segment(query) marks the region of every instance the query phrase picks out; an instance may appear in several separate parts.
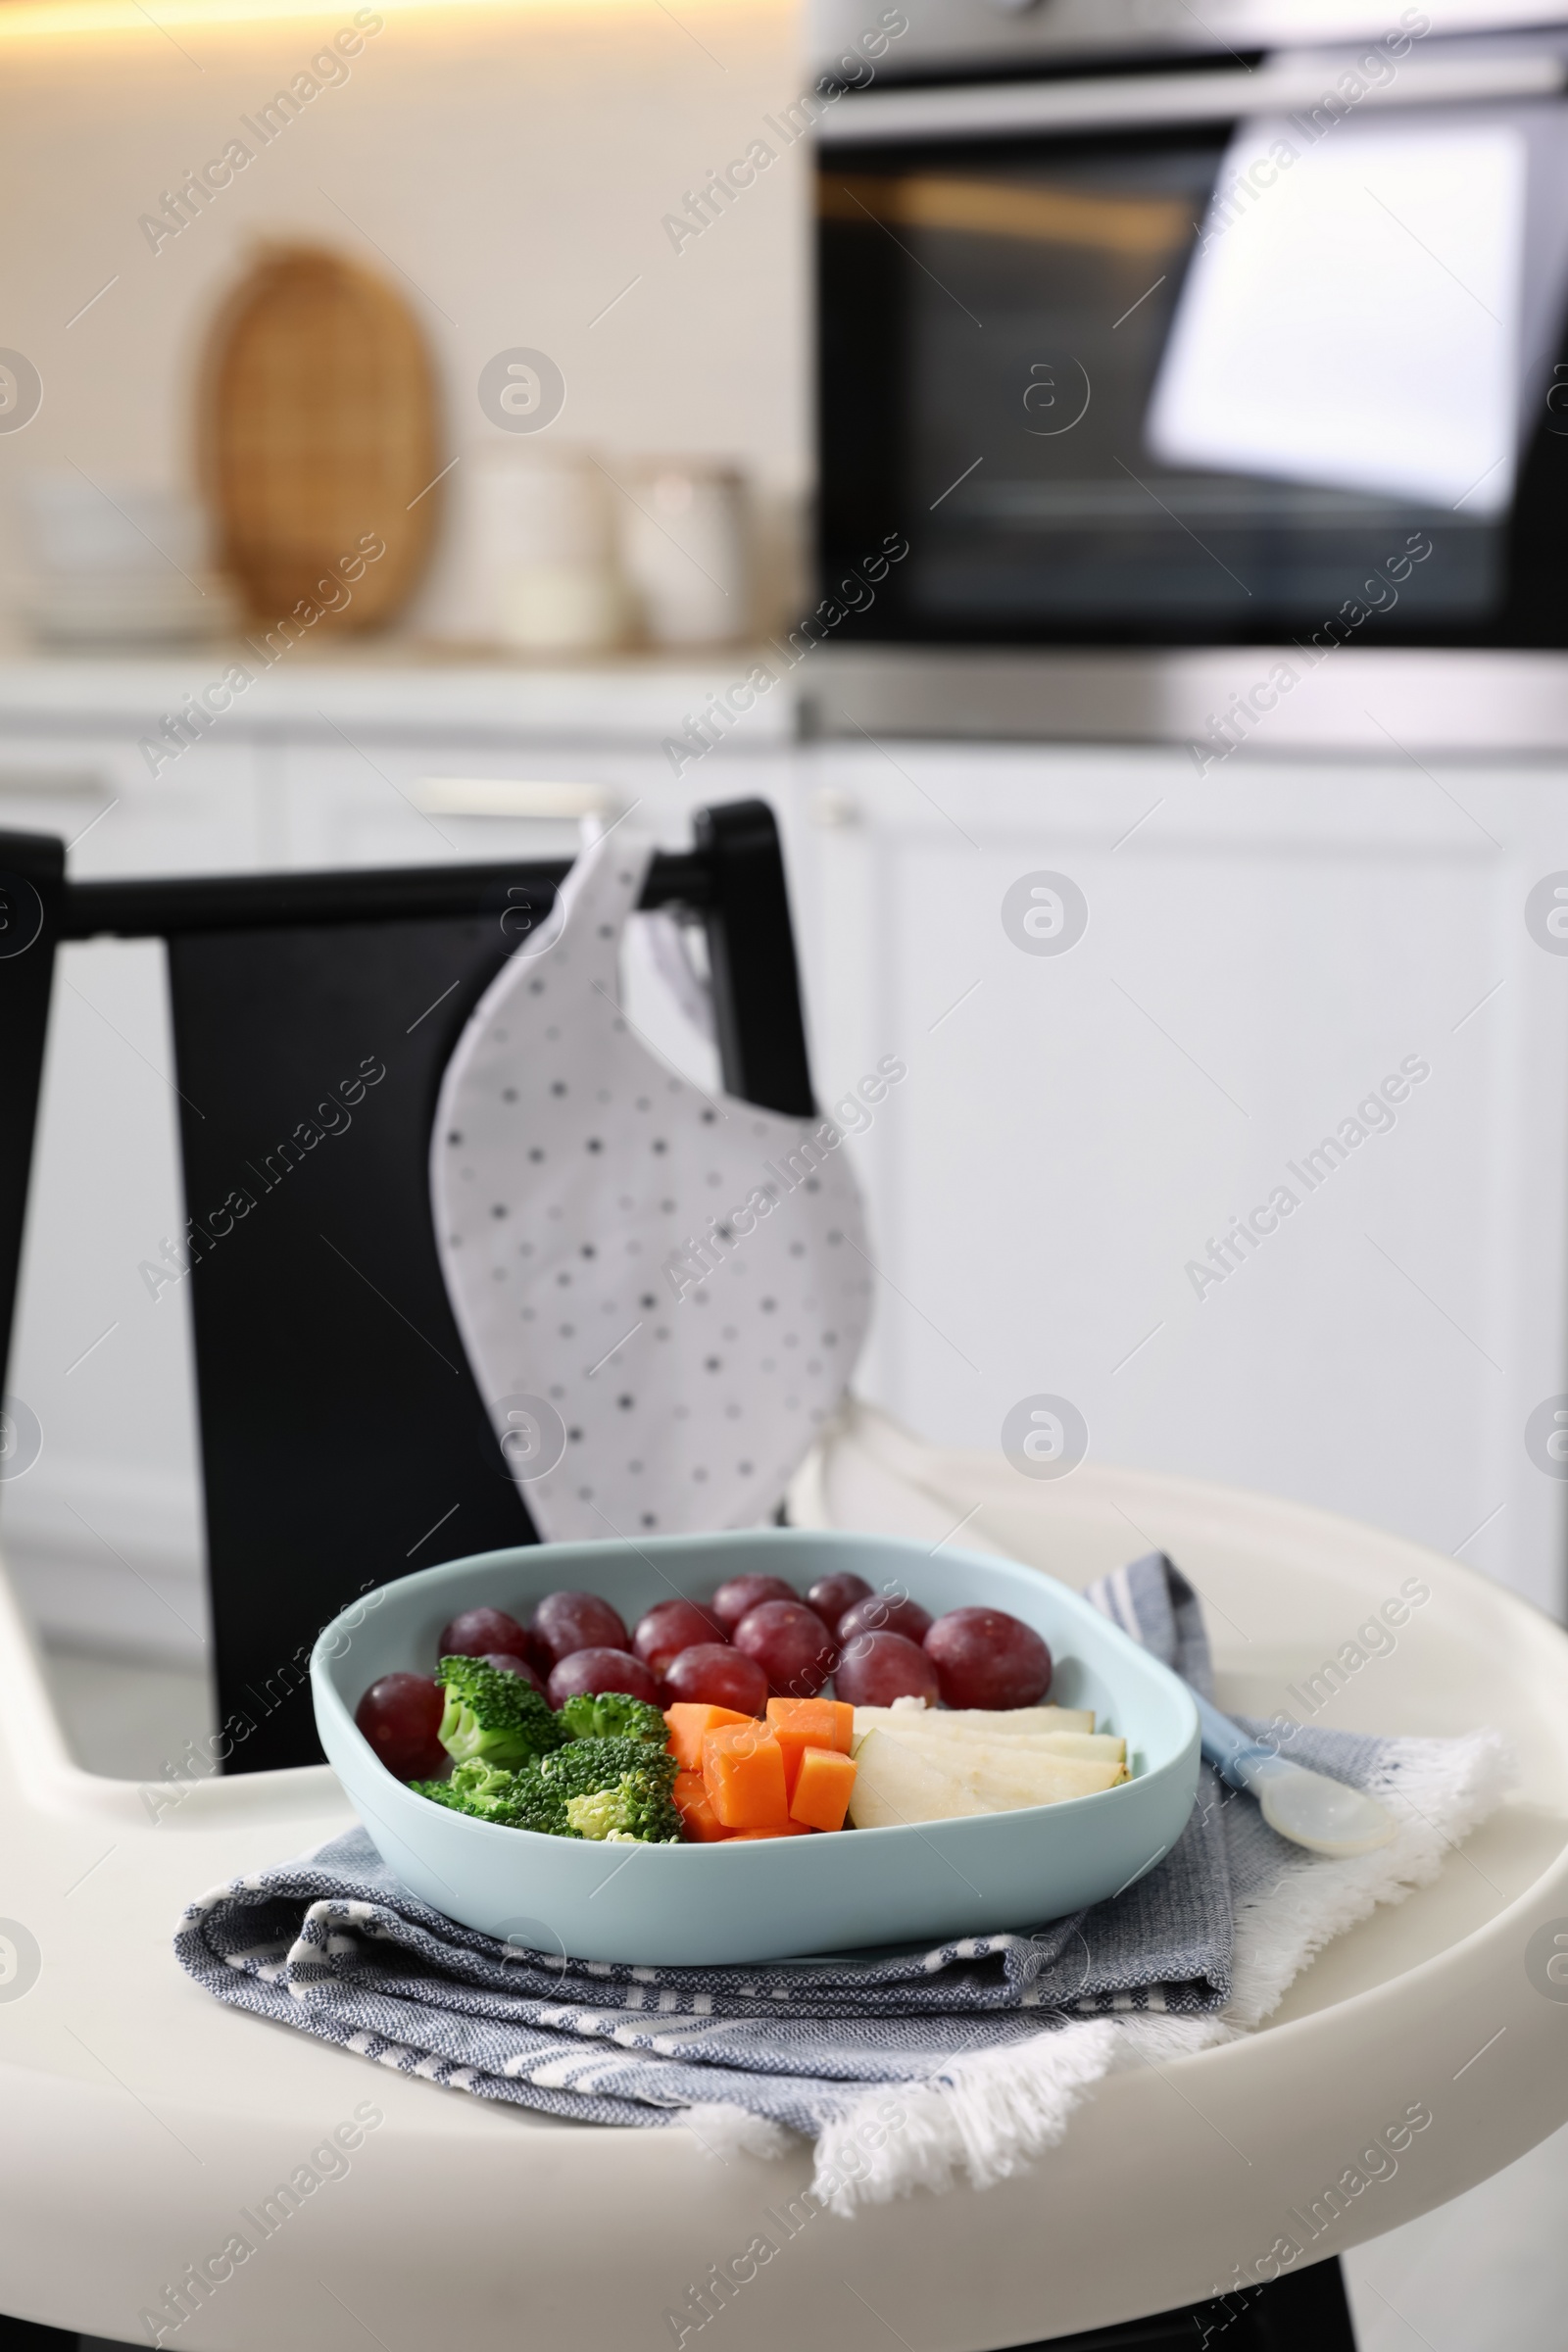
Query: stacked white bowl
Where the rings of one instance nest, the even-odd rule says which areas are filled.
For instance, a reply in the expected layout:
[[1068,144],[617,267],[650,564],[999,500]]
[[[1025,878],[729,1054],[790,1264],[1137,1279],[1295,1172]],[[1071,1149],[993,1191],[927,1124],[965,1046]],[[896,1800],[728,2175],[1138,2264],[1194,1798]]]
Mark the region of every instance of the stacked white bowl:
[[210,564],[205,519],[195,501],[177,492],[101,486],[75,470],[35,474],[20,488],[32,561],[33,579],[22,602],[21,617],[43,644],[59,647],[136,647],[193,642],[234,632],[240,617],[232,589]]

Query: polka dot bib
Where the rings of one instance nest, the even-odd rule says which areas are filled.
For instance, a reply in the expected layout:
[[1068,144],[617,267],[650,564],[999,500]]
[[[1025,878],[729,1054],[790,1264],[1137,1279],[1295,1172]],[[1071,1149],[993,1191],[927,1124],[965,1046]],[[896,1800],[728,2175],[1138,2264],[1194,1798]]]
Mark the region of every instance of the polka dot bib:
[[869,1271],[860,1200],[832,1121],[798,1121],[722,1095],[708,1097],[642,1044],[620,1011],[619,951],[653,850],[606,835],[585,849],[565,881],[550,923],[509,961],[475,1007],[444,1075],[430,1153],[436,1242],[456,1321],[505,1456],[542,1538],[557,1541],[741,1527],[764,1520],[847,1388],[869,1319]]

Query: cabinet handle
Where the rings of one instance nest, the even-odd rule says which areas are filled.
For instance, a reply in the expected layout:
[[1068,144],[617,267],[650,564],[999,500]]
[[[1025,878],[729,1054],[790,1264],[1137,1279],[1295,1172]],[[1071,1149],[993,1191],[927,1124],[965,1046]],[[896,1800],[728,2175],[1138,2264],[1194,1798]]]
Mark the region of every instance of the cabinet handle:
[[416,780],[413,799],[427,813],[561,821],[573,821],[589,815],[610,822],[623,813],[626,804],[608,786],[582,782],[499,778],[426,777]]
[[42,798],[65,797],[110,804],[114,797],[110,785],[102,774],[86,771],[0,768],[0,798]]

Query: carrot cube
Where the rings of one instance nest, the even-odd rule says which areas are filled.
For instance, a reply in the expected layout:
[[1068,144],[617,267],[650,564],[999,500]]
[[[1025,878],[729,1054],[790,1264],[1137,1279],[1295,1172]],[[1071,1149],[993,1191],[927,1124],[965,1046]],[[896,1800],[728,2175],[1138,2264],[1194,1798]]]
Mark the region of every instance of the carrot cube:
[[850,1756],[816,1747],[804,1750],[791,1800],[790,1811],[793,1821],[821,1831],[837,1831],[843,1828],[858,1770]]
[[741,1723],[721,1725],[705,1733],[703,1740],[703,1777],[713,1812],[726,1830],[747,1830],[782,1826],[790,1818],[783,1753],[777,1740],[763,1724],[749,1718]]
[[820,1747],[847,1754],[852,1750],[855,1707],[846,1702],[823,1698],[774,1698],[767,1701],[767,1722],[782,1743]]
[[681,1771],[676,1774],[672,1789],[673,1800],[680,1814],[687,1838],[700,1843],[728,1839],[731,1834],[718,1820],[708,1797],[706,1785],[700,1772]]
[[767,1720],[784,1752],[787,1791],[793,1797],[803,1754],[810,1747],[848,1754],[853,1739],[854,1707],[844,1702],[819,1698],[808,1699],[774,1698],[767,1702]]
[[757,1724],[757,1719],[721,1706],[700,1702],[676,1702],[663,1712],[669,1732],[667,1746],[683,1771],[700,1772],[702,1768],[702,1740],[706,1732],[727,1724]]
[[812,1834],[808,1825],[792,1821],[787,1821],[781,1824],[722,1834],[726,1842],[755,1841]]

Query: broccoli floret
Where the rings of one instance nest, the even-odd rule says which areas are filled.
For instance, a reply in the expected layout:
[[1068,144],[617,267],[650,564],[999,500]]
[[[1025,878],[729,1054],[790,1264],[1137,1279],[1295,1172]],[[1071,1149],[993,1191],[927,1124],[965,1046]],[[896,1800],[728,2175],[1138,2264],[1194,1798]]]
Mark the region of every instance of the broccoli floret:
[[417,1780],[407,1784],[412,1791],[433,1802],[455,1810],[463,1811],[467,1809],[450,1781]]
[[567,1821],[564,1804],[559,1792],[545,1786],[538,1763],[531,1763],[507,1777],[511,1788],[490,1792],[484,1817],[514,1828],[529,1830],[542,1835],[574,1836]]
[[519,1676],[511,1675],[472,1656],[448,1656],[439,1662],[435,1679],[446,1690],[446,1705],[438,1732],[439,1741],[459,1764],[477,1758],[502,1767],[517,1767],[561,1745],[570,1736],[541,1694]]
[[677,1763],[665,1750],[652,1748],[647,1742],[627,1738],[589,1737],[570,1740],[539,1763],[539,1770],[552,1787],[559,1788],[564,1798],[591,1794],[615,1787],[622,1778],[641,1769],[672,1786]]
[[668,1727],[660,1708],[621,1691],[608,1691],[596,1694],[582,1693],[566,1698],[558,1715],[574,1740],[594,1738],[628,1738],[662,1749],[667,1744]]
[[505,1819],[516,1800],[518,1783],[522,1776],[518,1772],[492,1765],[480,1758],[473,1758],[456,1767],[447,1786],[454,1791],[454,1800],[463,1810],[484,1818]]
[[560,1793],[569,1830],[588,1838],[646,1842],[680,1841],[683,1828],[670,1793],[677,1766],[673,1756],[644,1740],[628,1738],[582,1738],[541,1761],[537,1769],[543,1786]]
[[415,1791],[451,1809],[478,1816],[496,1818],[512,1792],[517,1774],[476,1759],[458,1765],[448,1780],[412,1783]]
[[667,1790],[645,1776],[626,1776],[612,1788],[569,1798],[564,1808],[569,1829],[584,1839],[615,1842],[680,1842],[683,1834],[680,1817]]
[[[671,1795],[677,1761],[662,1748],[635,1737],[583,1737],[509,1770],[480,1755],[459,1762],[449,1780],[411,1784],[417,1793],[454,1810],[508,1826],[550,1835],[618,1842],[679,1842],[683,1827]],[[515,1679],[499,1675],[494,1679],[509,1683]],[[453,1666],[476,1662],[449,1660]]]
[[448,1782],[413,1783],[416,1791],[451,1809],[511,1827],[529,1829],[549,1835],[574,1835],[566,1820],[564,1800],[559,1791],[545,1788],[536,1763],[531,1761],[516,1771],[492,1766],[477,1758],[458,1765]]
[[566,1806],[559,1790],[546,1787],[537,1764],[526,1764],[518,1771],[491,1771],[483,1764],[460,1764],[452,1779],[463,1782],[467,1774],[488,1774],[481,1786],[471,1782],[470,1809],[487,1821],[497,1821],[510,1830],[537,1830],[540,1837],[571,1837],[571,1826],[566,1821]]

